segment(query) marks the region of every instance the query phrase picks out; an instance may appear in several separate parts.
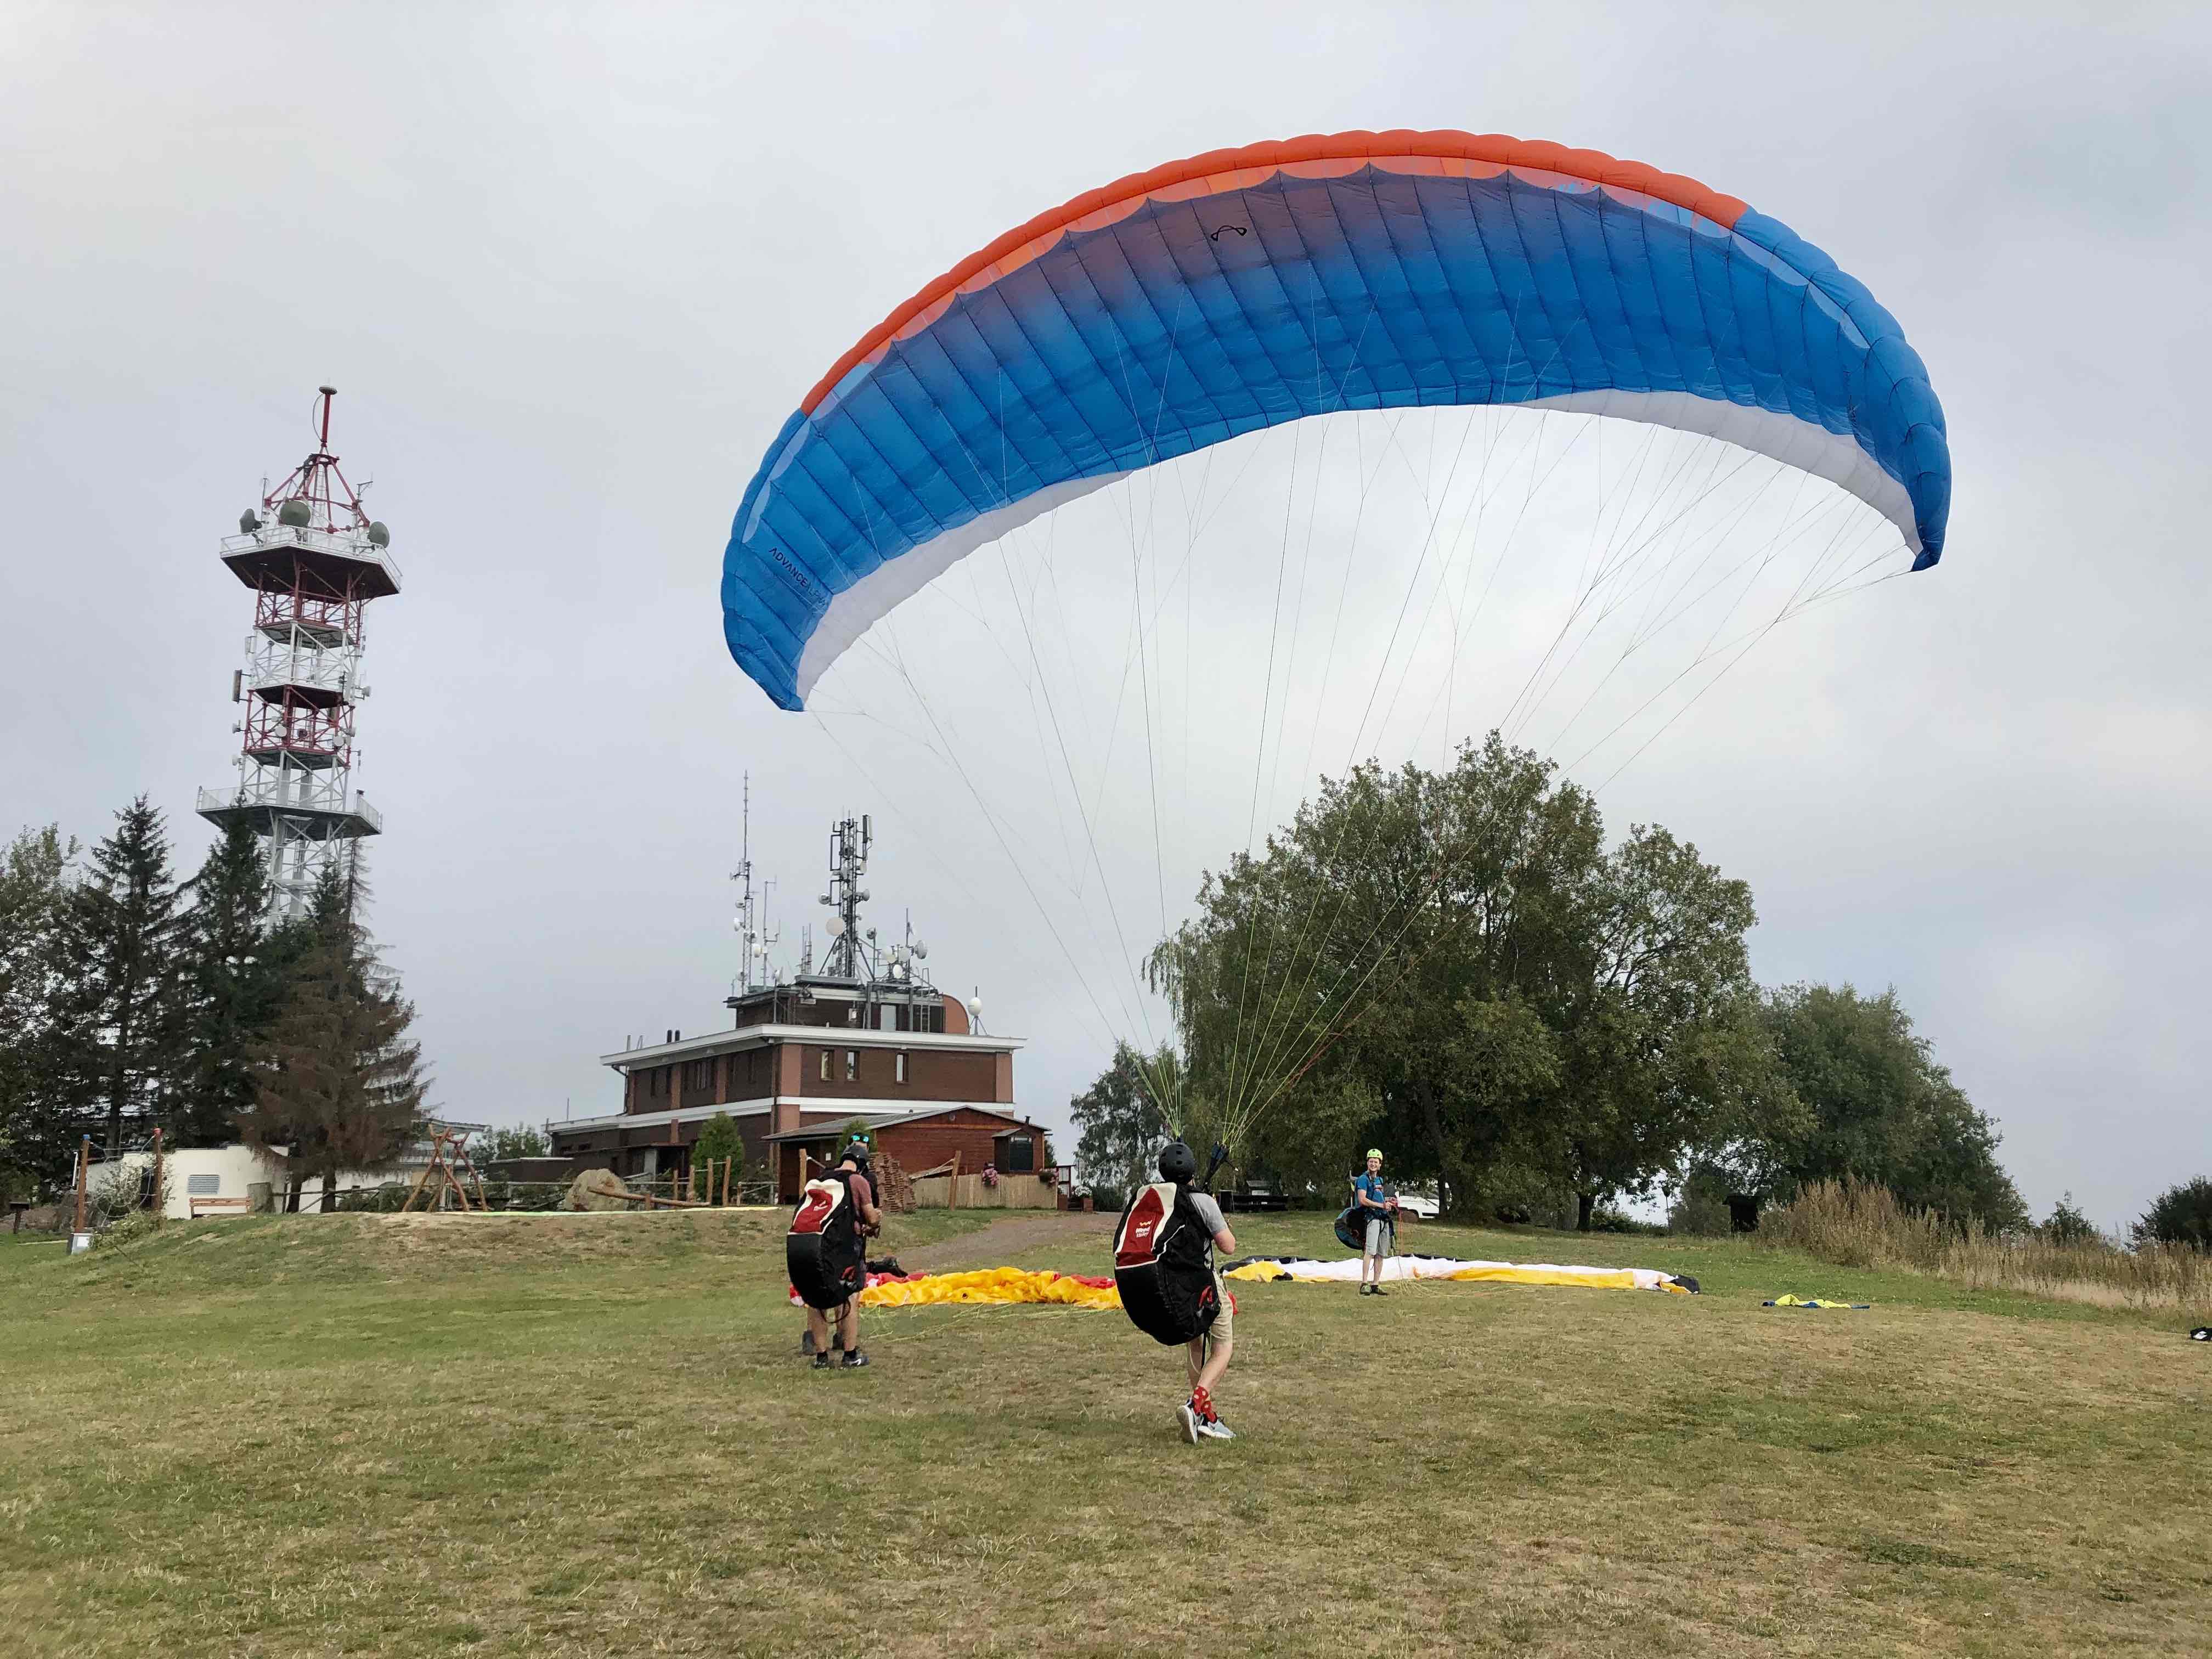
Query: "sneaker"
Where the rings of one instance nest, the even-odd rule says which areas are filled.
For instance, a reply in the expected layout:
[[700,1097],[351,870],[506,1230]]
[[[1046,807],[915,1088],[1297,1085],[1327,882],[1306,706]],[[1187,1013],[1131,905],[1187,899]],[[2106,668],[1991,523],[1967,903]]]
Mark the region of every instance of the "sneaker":
[[833,1362],[830,1354],[825,1351],[817,1352],[814,1355],[811,1368],[819,1370],[830,1369]]
[[1217,1415],[1201,1419],[1196,1425],[1196,1435],[1216,1439],[1229,1440],[1237,1437],[1234,1433]]
[[1378,1297],[1389,1294],[1380,1285],[1376,1284],[1370,1287],[1370,1293]]
[[864,1351],[848,1350],[842,1355],[842,1368],[851,1369],[865,1367],[870,1363]]
[[1189,1402],[1186,1401],[1177,1407],[1177,1417],[1187,1441],[1193,1445],[1196,1445],[1203,1431],[1202,1420]]

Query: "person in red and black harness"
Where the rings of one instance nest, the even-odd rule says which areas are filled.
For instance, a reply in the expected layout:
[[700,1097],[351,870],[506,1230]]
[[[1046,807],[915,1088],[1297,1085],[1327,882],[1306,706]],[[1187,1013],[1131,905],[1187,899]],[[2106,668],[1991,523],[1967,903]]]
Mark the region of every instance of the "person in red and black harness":
[[[1226,1372],[1233,1352],[1233,1302],[1216,1267],[1212,1277],[1218,1312],[1205,1334],[1186,1344],[1186,1354],[1190,1388],[1188,1399],[1176,1412],[1186,1438],[1194,1444],[1201,1438],[1228,1440],[1237,1437],[1218,1414],[1211,1393]],[[1217,1200],[1211,1194],[1189,1189],[1197,1172],[1196,1156],[1188,1146],[1178,1140],[1163,1150],[1158,1165],[1161,1175],[1184,1192],[1215,1250],[1233,1256],[1237,1246]]]
[[[836,1310],[837,1349],[842,1350],[842,1360],[835,1359],[829,1341],[830,1322],[827,1311],[810,1306],[807,1310],[807,1338],[814,1352],[814,1369],[830,1369],[837,1363],[848,1369],[866,1366],[870,1361],[859,1346],[857,1296],[847,1299]],[[872,1151],[866,1140],[857,1139],[846,1148],[830,1176],[846,1184],[854,1215],[864,1236],[873,1236],[880,1232],[882,1212],[876,1204],[869,1172],[872,1166]]]

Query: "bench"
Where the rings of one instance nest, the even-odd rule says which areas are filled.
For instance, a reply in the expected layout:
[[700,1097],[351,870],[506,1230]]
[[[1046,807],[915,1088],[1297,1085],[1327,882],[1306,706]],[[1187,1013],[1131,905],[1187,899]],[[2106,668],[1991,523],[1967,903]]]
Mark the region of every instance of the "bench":
[[198,1218],[210,1212],[229,1212],[244,1213],[249,1212],[252,1202],[250,1198],[197,1197],[188,1198],[189,1212],[191,1218]]

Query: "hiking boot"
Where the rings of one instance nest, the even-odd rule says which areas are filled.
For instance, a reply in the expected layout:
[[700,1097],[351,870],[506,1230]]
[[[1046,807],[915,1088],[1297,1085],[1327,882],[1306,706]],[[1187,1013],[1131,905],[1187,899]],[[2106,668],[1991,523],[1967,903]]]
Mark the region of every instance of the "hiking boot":
[[844,1352],[842,1362],[842,1368],[852,1369],[865,1367],[870,1363],[864,1351],[850,1350]]
[[1201,1419],[1197,1425],[1196,1432],[1200,1437],[1222,1440],[1229,1440],[1237,1437],[1232,1431],[1216,1415]]
[[1194,1445],[1197,1444],[1202,1432],[1202,1420],[1189,1402],[1186,1401],[1177,1407],[1177,1418],[1188,1443]]
[[811,1364],[811,1369],[821,1370],[830,1369],[833,1364],[831,1357],[827,1351],[818,1352],[814,1355]]
[[1384,1296],[1388,1294],[1379,1283],[1370,1287],[1370,1293],[1376,1296]]

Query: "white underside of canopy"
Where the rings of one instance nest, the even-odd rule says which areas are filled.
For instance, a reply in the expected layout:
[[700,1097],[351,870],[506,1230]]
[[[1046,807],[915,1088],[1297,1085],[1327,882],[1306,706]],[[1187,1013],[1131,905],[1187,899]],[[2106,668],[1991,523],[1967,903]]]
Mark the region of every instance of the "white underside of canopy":
[[[1673,1284],[1673,1275],[1642,1267],[1613,1267],[1394,1255],[1383,1259],[1382,1278],[1393,1281],[1431,1279],[1660,1291]],[[1363,1259],[1349,1257],[1330,1261],[1297,1261],[1273,1264],[1294,1283],[1354,1283],[1363,1277]],[[1232,1270],[1225,1277],[1235,1279],[1248,1276],[1240,1270]]]
[[[1596,415],[1673,428],[1715,438],[1830,481],[1878,511],[1897,526],[1912,554],[1921,551],[1912,506],[1903,485],[1891,477],[1848,434],[1835,434],[1790,415],[1680,392],[1634,392],[1607,390],[1534,400],[1511,407]],[[981,515],[884,563],[832,599],[801,653],[795,684],[803,703],[823,673],[878,621],[969,554],[1054,509],[1132,476],[1133,469],[1053,485]]]

